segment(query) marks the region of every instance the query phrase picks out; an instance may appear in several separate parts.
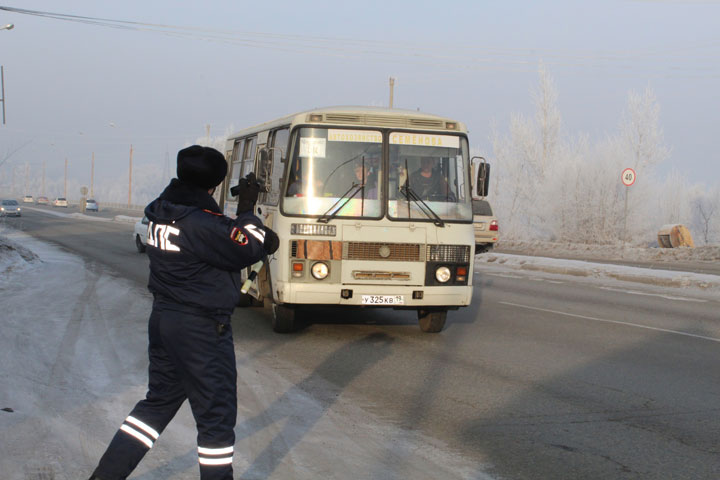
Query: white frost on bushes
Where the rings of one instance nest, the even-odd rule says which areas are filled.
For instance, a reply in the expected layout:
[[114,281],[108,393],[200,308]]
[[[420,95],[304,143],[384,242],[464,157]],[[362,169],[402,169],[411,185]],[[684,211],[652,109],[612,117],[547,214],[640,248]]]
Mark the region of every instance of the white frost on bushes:
[[[533,96],[536,111],[533,117],[513,115],[507,133],[494,128],[492,134],[493,151],[490,198],[501,226],[501,238],[530,241],[535,239],[583,243],[616,244],[626,241],[636,245],[654,244],[659,226],[682,223],[690,229],[696,244],[720,244],[720,185],[692,185],[676,168],[663,179],[658,176],[658,166],[673,160],[669,147],[665,145],[660,119],[660,106],[651,88],[641,93],[629,92],[626,109],[616,130],[602,139],[593,141],[586,135],[565,130],[557,103],[558,96],[552,79],[542,64],[539,73],[539,85]],[[626,168],[633,168],[637,175],[635,184],[628,188],[621,184],[621,172]]]

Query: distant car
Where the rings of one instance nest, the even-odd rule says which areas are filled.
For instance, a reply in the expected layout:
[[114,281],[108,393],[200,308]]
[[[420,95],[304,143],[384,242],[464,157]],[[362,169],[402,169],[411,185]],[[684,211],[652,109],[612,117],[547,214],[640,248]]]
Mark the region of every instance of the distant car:
[[44,196],[39,196],[36,201],[36,204],[41,205],[47,205],[49,204],[49,200],[48,197]]
[[133,236],[135,243],[137,249],[139,253],[144,253],[146,249],[147,241],[148,225],[149,221],[147,217],[144,217],[140,220],[135,223]]
[[67,208],[68,204],[67,199],[62,197],[57,197],[53,202],[53,206],[56,207],[63,207]]
[[497,219],[493,214],[490,204],[487,200],[477,199],[472,199],[473,219],[473,224],[475,240],[475,254],[486,252],[492,249],[499,238],[499,225]]
[[21,208],[17,200],[11,199],[4,199],[0,201],[0,216],[14,216],[21,217]]
[[99,209],[97,202],[93,199],[87,199],[85,209],[87,211],[94,211],[98,213]]
[[23,198],[23,203],[34,203],[34,199],[32,195],[25,195]]

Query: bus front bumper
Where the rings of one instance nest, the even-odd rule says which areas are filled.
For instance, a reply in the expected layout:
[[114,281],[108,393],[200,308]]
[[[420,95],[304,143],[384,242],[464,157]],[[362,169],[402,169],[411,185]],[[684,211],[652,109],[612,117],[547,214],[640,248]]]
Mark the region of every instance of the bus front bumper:
[[443,306],[454,308],[470,305],[473,285],[449,286],[409,286],[387,285],[339,285],[278,282],[275,294],[275,302],[280,303],[311,305],[338,305],[384,307],[399,308],[415,308],[431,306]]

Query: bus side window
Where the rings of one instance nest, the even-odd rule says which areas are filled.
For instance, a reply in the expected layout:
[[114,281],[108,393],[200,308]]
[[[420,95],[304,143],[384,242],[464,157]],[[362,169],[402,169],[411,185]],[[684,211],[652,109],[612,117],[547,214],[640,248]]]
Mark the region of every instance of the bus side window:
[[242,169],[240,175],[241,178],[246,176],[253,171],[255,166],[254,164],[255,160],[256,146],[257,137],[256,136],[245,139],[245,145],[243,155],[243,162]]
[[[266,167],[261,165],[258,172],[258,178],[265,179],[269,174],[269,191],[261,193],[259,197],[259,203],[267,205],[275,206],[279,203],[281,181],[283,172],[282,158],[288,156],[287,147],[289,132],[289,128],[282,128],[269,133],[266,147],[269,151],[268,153],[269,161]],[[262,170],[267,167],[267,171]]]

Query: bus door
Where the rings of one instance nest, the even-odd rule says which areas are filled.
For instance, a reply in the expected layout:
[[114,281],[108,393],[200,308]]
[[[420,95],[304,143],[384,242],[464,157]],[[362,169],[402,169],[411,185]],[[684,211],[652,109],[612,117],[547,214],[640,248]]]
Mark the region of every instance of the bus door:
[[225,199],[224,212],[227,216],[234,217],[237,206],[237,200],[231,196],[230,190],[233,186],[237,185],[240,178],[242,178],[255,169],[255,155],[257,136],[236,139],[233,147],[232,160],[230,167],[230,173],[227,178],[229,179],[225,189]]

